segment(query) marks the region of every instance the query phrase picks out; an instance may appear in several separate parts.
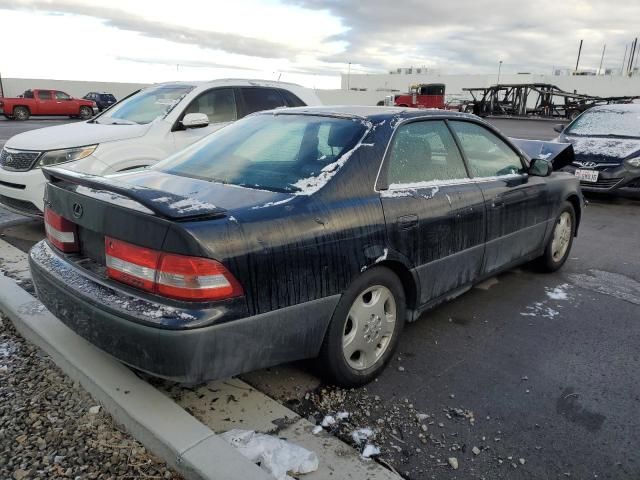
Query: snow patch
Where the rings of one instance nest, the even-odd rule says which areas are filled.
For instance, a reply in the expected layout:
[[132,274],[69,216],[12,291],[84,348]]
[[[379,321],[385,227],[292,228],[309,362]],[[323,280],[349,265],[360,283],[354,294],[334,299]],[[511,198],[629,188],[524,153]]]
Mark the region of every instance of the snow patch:
[[261,209],[284,204],[290,201],[294,198],[296,197],[292,196],[282,200],[273,202],[269,202],[265,204],[258,206],[256,206],[252,207],[252,210]]
[[378,263],[383,261],[387,259],[388,253],[388,248],[384,248],[383,253],[383,255],[379,256],[375,261],[374,263]]
[[279,439],[270,435],[262,434],[247,430],[234,429],[221,434],[222,438],[234,447],[245,457],[251,461],[260,465],[262,469],[270,473],[278,480],[294,480],[288,473],[295,475],[309,473],[317,470],[319,464],[317,455],[311,451],[287,441]]
[[204,210],[211,210],[217,208],[215,205],[192,198],[186,198],[172,202],[172,199],[168,197],[159,197],[152,200],[154,202],[167,204],[168,208],[182,214],[196,212]]
[[559,286],[552,289],[546,288],[546,294],[550,299],[555,300],[566,300],[569,298],[566,290],[569,286],[568,284],[564,284]]
[[373,445],[369,444],[367,444],[364,449],[361,455],[362,459],[369,459],[374,456],[380,455],[380,453],[381,453],[379,448]]
[[368,440],[374,433],[372,429],[368,428],[360,428],[351,432],[351,437],[356,445],[360,445],[364,442]]

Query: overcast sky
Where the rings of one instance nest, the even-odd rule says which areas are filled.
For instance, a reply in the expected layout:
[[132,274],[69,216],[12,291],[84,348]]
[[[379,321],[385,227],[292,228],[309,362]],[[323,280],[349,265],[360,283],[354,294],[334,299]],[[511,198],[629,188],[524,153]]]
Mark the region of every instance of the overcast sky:
[[340,88],[339,74],[352,62],[351,72],[378,73],[399,67],[416,66],[432,67],[443,73],[494,73],[501,59],[504,73],[523,72],[550,73],[553,67],[574,67],[580,38],[585,40],[581,67],[598,68],[603,45],[607,44],[604,67],[620,69],[625,48],[639,32],[640,2],[612,0],[533,0],[529,1],[469,0],[326,0],[171,0],[0,0],[0,73],[4,76],[87,80],[153,82],[180,79],[205,79],[227,77],[277,78],[319,88]]

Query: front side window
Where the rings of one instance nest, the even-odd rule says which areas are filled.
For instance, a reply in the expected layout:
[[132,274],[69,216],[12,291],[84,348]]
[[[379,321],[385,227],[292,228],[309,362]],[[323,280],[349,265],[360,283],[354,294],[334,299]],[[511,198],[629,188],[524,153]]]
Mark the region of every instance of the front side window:
[[421,182],[427,182],[453,180],[467,178],[467,173],[462,159],[451,133],[443,121],[422,121],[409,123],[400,127],[394,136],[388,155],[387,180],[390,188],[400,188],[404,185],[417,184]]
[[38,94],[39,99],[42,100],[50,100],[52,99],[51,92],[49,91],[39,91]]
[[207,115],[210,123],[230,122],[236,120],[237,114],[234,93],[232,88],[220,88],[210,90],[197,97],[185,110],[184,114],[193,113],[203,113]]
[[107,113],[99,117],[95,122],[99,123],[111,124],[118,123],[130,123],[147,124],[153,121],[157,118],[166,116],[195,86],[179,84],[177,85],[163,85],[142,90],[126,99],[107,111]]
[[153,167],[172,174],[266,190],[289,192],[307,191],[309,184],[318,185],[317,179],[324,179],[339,168],[338,159],[355,146],[365,133],[365,127],[360,123],[347,119],[306,115],[257,115],[246,118],[217,131]]
[[277,90],[270,88],[255,87],[253,88],[240,88],[244,99],[245,107],[247,115],[254,112],[273,109],[280,107],[285,106],[283,99]]
[[523,166],[519,155],[502,140],[486,128],[470,122],[450,121],[450,125],[458,137],[462,148],[467,158],[473,177],[490,177],[516,174],[522,172]]
[[65,93],[60,91],[56,91],[55,94],[57,100],[69,100],[72,98],[67,94]]

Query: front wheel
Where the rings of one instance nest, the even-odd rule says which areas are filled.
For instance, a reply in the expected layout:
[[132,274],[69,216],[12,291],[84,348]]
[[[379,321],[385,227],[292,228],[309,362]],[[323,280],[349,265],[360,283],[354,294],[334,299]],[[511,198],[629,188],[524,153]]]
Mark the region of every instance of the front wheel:
[[355,280],[342,296],[335,310],[324,341],[319,358],[321,372],[335,383],[344,387],[354,387],[366,384],[372,380],[384,369],[397,345],[399,337],[404,325],[406,306],[405,294],[399,278],[389,269],[382,267],[376,267],[366,272]]
[[82,120],[86,120],[92,117],[93,113],[92,109],[88,107],[84,106],[81,106],[79,111],[79,115]]
[[575,220],[576,216],[573,205],[569,202],[564,203],[556,219],[551,237],[548,242],[543,254],[538,260],[539,265],[545,272],[554,272],[561,268],[566,261],[569,255],[575,233],[576,224]]

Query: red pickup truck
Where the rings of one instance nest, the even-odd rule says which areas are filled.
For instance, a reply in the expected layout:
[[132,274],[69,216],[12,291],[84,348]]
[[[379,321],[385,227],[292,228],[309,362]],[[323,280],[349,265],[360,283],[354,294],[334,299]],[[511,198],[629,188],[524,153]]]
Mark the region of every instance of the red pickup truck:
[[42,116],[68,116],[73,118],[78,117],[82,119],[88,119],[98,112],[97,106],[94,101],[73,98],[65,92],[54,90],[36,89],[34,90],[26,90],[22,96],[15,98],[0,98],[0,112],[7,118],[21,121],[26,120],[31,116],[41,115]]

